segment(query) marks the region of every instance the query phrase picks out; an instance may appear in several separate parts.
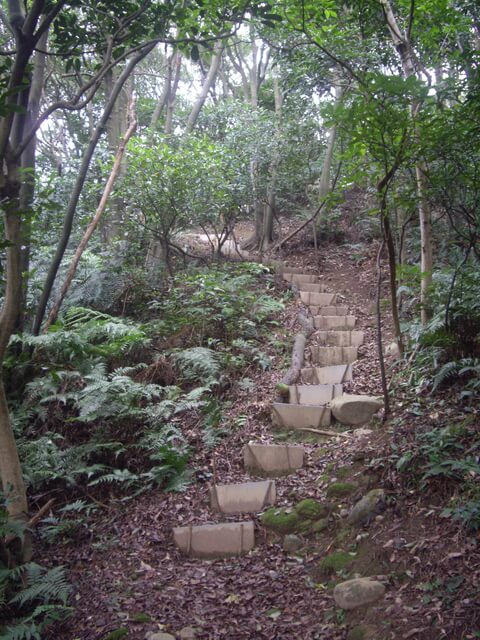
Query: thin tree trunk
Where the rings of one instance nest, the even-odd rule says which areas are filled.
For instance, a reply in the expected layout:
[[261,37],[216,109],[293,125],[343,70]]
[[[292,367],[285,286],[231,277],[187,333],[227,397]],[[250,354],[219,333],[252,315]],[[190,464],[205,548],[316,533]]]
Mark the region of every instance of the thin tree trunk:
[[[35,192],[35,166],[37,139],[36,134],[31,140],[22,155],[21,160],[22,171],[24,171],[24,178],[21,185],[19,195],[19,204],[21,213],[23,217],[21,249],[21,268],[24,275],[22,303],[19,307],[16,326],[19,331],[23,331],[29,268],[30,264],[31,225],[33,212],[32,206]],[[38,118],[43,87],[46,63],[46,53],[48,34],[48,30],[45,30],[38,42],[38,49],[35,56],[26,117],[26,125],[28,130]]]
[[170,88],[172,73],[172,66],[174,55],[174,51],[167,59],[166,67],[167,71],[164,85],[163,86],[162,92],[157,102],[151,118],[150,125],[150,129],[155,130],[158,122],[165,106],[167,102],[168,97]]
[[[431,211],[427,196],[425,173],[425,166],[421,160],[417,160],[415,169],[416,173],[416,185],[420,226],[421,246],[421,317],[423,324],[428,320],[429,314],[427,306],[428,292],[432,283],[433,259],[431,225]],[[385,20],[394,45],[399,55],[403,70],[403,74],[405,78],[416,76],[416,68],[414,55],[408,33],[403,34],[400,29],[389,0],[379,0],[383,8]],[[417,145],[419,141],[418,129],[415,122],[416,116],[420,108],[420,102],[414,101],[411,106],[411,112],[414,125],[414,138]],[[415,7],[412,2],[412,10]]]
[[225,40],[220,40],[215,43],[214,50],[209,69],[202,86],[200,94],[194,104],[186,124],[185,133],[188,135],[194,128],[202,108],[205,102],[209,92],[215,81],[220,65],[225,44]]
[[51,310],[44,328],[45,333],[56,319],[62,303],[66,295],[74,277],[81,258],[90,238],[96,229],[105,209],[116,179],[121,170],[123,157],[127,143],[135,131],[137,124],[134,112],[134,102],[132,98],[129,111],[130,113],[131,123],[118,147],[114,163],[95,214],[76,250],[68,270],[58,298]]
[[170,83],[167,102],[167,108],[164,129],[164,133],[167,135],[171,135],[173,131],[173,117],[177,91],[179,82],[182,60],[180,52],[176,51],[174,56],[173,65],[173,77]]
[[382,279],[381,258],[383,250],[385,244],[385,240],[383,240],[378,252],[377,259],[377,280],[376,303],[376,314],[377,336],[377,349],[378,353],[381,377],[381,381],[384,401],[384,422],[390,412],[390,404],[385,365],[383,347],[381,317],[381,291]]
[[[332,167],[337,130],[336,125],[333,125],[328,131],[327,138],[327,142],[322,170],[319,183],[319,199],[321,202],[325,201],[331,189],[330,176]],[[343,96],[343,87],[338,82],[335,86],[335,106],[338,106]],[[316,218],[315,227],[315,235],[316,235],[321,223],[321,216]]]
[[105,107],[101,118],[84,154],[77,179],[68,204],[61,235],[56,251],[51,263],[43,288],[38,305],[33,327],[33,333],[38,336],[57,273],[69,241],[73,224],[76,209],[97,144],[104,130],[107,121],[116,99],[124,84],[137,64],[153,49],[154,44],[150,44],[134,56],[128,63],[116,82],[109,101]]

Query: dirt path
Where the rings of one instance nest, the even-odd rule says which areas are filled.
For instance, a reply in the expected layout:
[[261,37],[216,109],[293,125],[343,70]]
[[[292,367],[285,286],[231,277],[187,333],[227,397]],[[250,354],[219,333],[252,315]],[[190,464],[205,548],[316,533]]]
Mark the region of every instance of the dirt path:
[[[371,527],[353,530],[340,524],[357,498],[382,482],[381,473],[371,461],[383,450],[388,434],[377,424],[378,430],[367,436],[346,440],[342,438],[318,439],[307,438],[305,466],[295,474],[277,480],[277,506],[288,506],[306,497],[324,501],[328,487],[335,480],[354,484],[354,492],[337,500],[338,511],[329,530],[308,541],[299,554],[283,551],[281,538],[270,535],[256,520],[257,547],[245,557],[208,561],[183,557],[173,545],[172,526],[239,519],[210,512],[206,482],[191,484],[184,493],[148,493],[98,516],[90,534],[72,546],[47,551],[68,567],[75,592],[76,613],[54,636],[60,640],[100,640],[115,630],[128,629],[128,640],[144,640],[150,631],[200,639],[275,640],[298,638],[304,640],[334,640],[346,637],[347,631],[363,621],[367,626],[365,638],[436,638],[453,636],[431,635],[421,618],[421,610],[412,606],[416,586],[408,584],[408,542],[425,529],[425,517],[407,524],[393,499],[386,513],[377,516]],[[356,257],[348,247],[330,247],[322,252],[320,264],[312,251],[287,259],[290,265],[300,264],[321,273],[331,290],[342,294],[366,334],[354,371],[353,392],[379,394],[380,386],[372,310],[374,250],[366,257]],[[283,371],[277,358],[273,372],[255,376],[253,390],[239,394],[229,416],[233,431],[210,452],[203,451],[191,462],[196,469],[211,473],[214,457],[218,483],[242,482],[251,479],[242,467],[241,445],[251,440],[271,442],[270,411],[275,385]],[[332,584],[355,574],[380,577],[387,586],[386,597],[365,616],[345,613],[333,605]],[[336,549],[353,555],[354,566],[329,572],[318,569],[323,558]],[[291,337],[296,329],[295,320],[300,304],[296,299],[282,317]],[[371,624],[375,624],[378,635],[372,635]],[[196,630],[189,637],[188,626]],[[387,492],[393,493],[387,481]]]

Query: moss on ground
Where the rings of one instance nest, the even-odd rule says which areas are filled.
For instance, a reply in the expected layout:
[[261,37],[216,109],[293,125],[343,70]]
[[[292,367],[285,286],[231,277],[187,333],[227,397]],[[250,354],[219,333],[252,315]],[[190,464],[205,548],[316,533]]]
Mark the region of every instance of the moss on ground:
[[299,501],[293,508],[287,509],[281,509],[272,507],[263,513],[261,517],[261,522],[265,527],[283,535],[294,533],[307,535],[324,530],[328,525],[328,516],[332,509],[331,505],[319,502],[310,498]]
[[319,564],[319,569],[323,575],[329,575],[332,573],[337,573],[348,568],[348,567],[352,565],[354,558],[348,553],[344,551],[335,551],[321,560]]
[[353,483],[345,482],[333,482],[327,489],[327,497],[342,498],[348,496],[355,492],[357,485]]
[[299,526],[301,521],[299,516],[295,511],[291,510],[280,509],[273,507],[262,514],[261,521],[264,526],[278,533],[283,534],[295,533],[299,532]]

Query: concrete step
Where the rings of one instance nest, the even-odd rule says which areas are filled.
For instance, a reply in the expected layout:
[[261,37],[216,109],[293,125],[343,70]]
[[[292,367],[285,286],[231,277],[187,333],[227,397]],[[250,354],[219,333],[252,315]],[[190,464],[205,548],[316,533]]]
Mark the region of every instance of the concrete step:
[[267,476],[275,476],[286,475],[303,466],[304,454],[304,449],[302,446],[282,444],[259,444],[250,442],[243,447],[244,466],[248,470]]
[[[296,267],[290,266],[278,261],[272,261],[271,265],[274,266],[275,270],[283,275],[287,274],[302,275],[310,275],[305,273],[305,267]],[[314,275],[316,274],[311,274]]]
[[353,346],[357,347],[362,345],[364,342],[364,331],[340,330],[334,331],[319,331],[317,334],[319,344],[327,346],[335,346],[342,347]]
[[342,364],[323,367],[314,366],[301,369],[301,379],[306,384],[340,384],[351,381],[353,379],[352,364]]
[[326,288],[324,281],[314,274],[300,274],[284,273],[283,276],[284,280],[298,287],[303,289],[303,285],[321,285]]
[[345,364],[350,364],[357,360],[358,354],[358,348],[353,346],[341,347],[320,347],[310,346],[311,359],[312,365],[321,366],[327,366]]
[[305,405],[282,403],[273,403],[272,408],[272,421],[275,426],[286,429],[318,428],[324,426],[328,426],[331,421],[331,412],[328,407],[319,405]]
[[305,385],[293,385],[289,387],[289,404],[324,405],[330,402],[330,400],[343,394],[343,388],[341,384],[326,384],[320,385],[309,384]]
[[306,291],[300,291],[300,297],[303,303],[307,305],[321,306],[330,306],[335,305],[336,301],[336,293],[318,293]]
[[343,305],[310,305],[310,310],[313,316],[347,316],[349,311],[347,306]]
[[349,315],[337,315],[329,316],[323,315],[313,316],[314,328],[321,330],[350,330],[355,327],[356,317]]
[[242,555],[253,549],[254,545],[254,524],[252,520],[243,522],[227,523],[177,527],[173,529],[174,542],[179,550],[187,556],[212,559]]
[[275,504],[276,498],[276,492],[275,483],[272,479],[265,481],[240,483],[238,484],[214,485],[209,488],[211,508],[226,514],[256,512],[263,510],[266,506]]
[[299,290],[300,294],[303,292],[310,293],[328,293],[329,291],[328,286],[322,283],[305,283],[294,283]]

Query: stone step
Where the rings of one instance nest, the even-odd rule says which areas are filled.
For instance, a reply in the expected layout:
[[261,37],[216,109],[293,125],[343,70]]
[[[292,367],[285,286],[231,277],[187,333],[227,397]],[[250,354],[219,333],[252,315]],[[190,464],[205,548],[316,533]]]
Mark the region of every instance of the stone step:
[[343,384],[341,383],[352,381],[353,377],[352,366],[351,364],[342,364],[323,367],[307,367],[301,369],[301,379],[306,384]]
[[243,446],[244,465],[247,470],[256,471],[262,475],[273,476],[286,475],[303,466],[304,454],[304,449],[302,446],[282,444],[259,444],[251,442]]
[[317,385],[312,384],[308,385],[295,385],[289,386],[289,403],[294,404],[321,405],[329,403],[333,398],[341,396],[343,393],[343,388],[341,384],[329,384]]
[[299,289],[300,293],[304,292],[309,293],[328,293],[329,289],[327,285],[320,283],[302,283],[304,282],[298,284],[297,288]]
[[336,301],[336,293],[318,293],[306,291],[300,291],[300,297],[303,303],[307,305],[324,306],[331,306],[335,305]]
[[287,281],[297,285],[302,284],[319,284],[320,280],[319,276],[318,276],[313,273],[282,273],[283,279]]
[[347,316],[349,311],[347,306],[341,305],[310,305],[310,310],[313,316]]
[[355,327],[356,317],[349,315],[335,315],[329,316],[323,315],[313,316],[314,328],[321,330],[339,330],[339,331],[352,329]]
[[243,522],[226,523],[176,527],[173,531],[174,542],[181,552],[188,556],[212,559],[242,555],[252,550],[254,546],[254,524],[252,520]]
[[357,347],[362,345],[364,342],[364,331],[340,330],[334,331],[321,331],[317,333],[319,344],[327,346],[333,346],[342,347],[353,346]]
[[311,359],[312,365],[323,366],[327,366],[345,364],[350,364],[357,360],[358,354],[358,348],[353,346],[339,347],[320,347],[310,346]]
[[[305,267],[293,267],[277,261],[272,261],[271,265],[272,264],[278,273],[280,273],[283,275],[287,274],[302,275],[310,275],[305,273]],[[316,274],[311,274],[314,275]]]
[[266,506],[275,504],[276,498],[276,493],[275,482],[271,480],[256,482],[248,482],[236,484],[218,485],[213,485],[209,489],[211,508],[226,514],[256,512],[263,510]]
[[333,415],[341,424],[358,426],[369,422],[377,411],[384,407],[383,399],[377,397],[365,395],[343,394],[345,395],[333,399],[330,404]]
[[272,420],[273,424],[281,428],[299,429],[306,428],[317,428],[330,425],[331,419],[331,412],[328,407],[319,405],[305,405],[282,403],[273,403],[272,408]]

